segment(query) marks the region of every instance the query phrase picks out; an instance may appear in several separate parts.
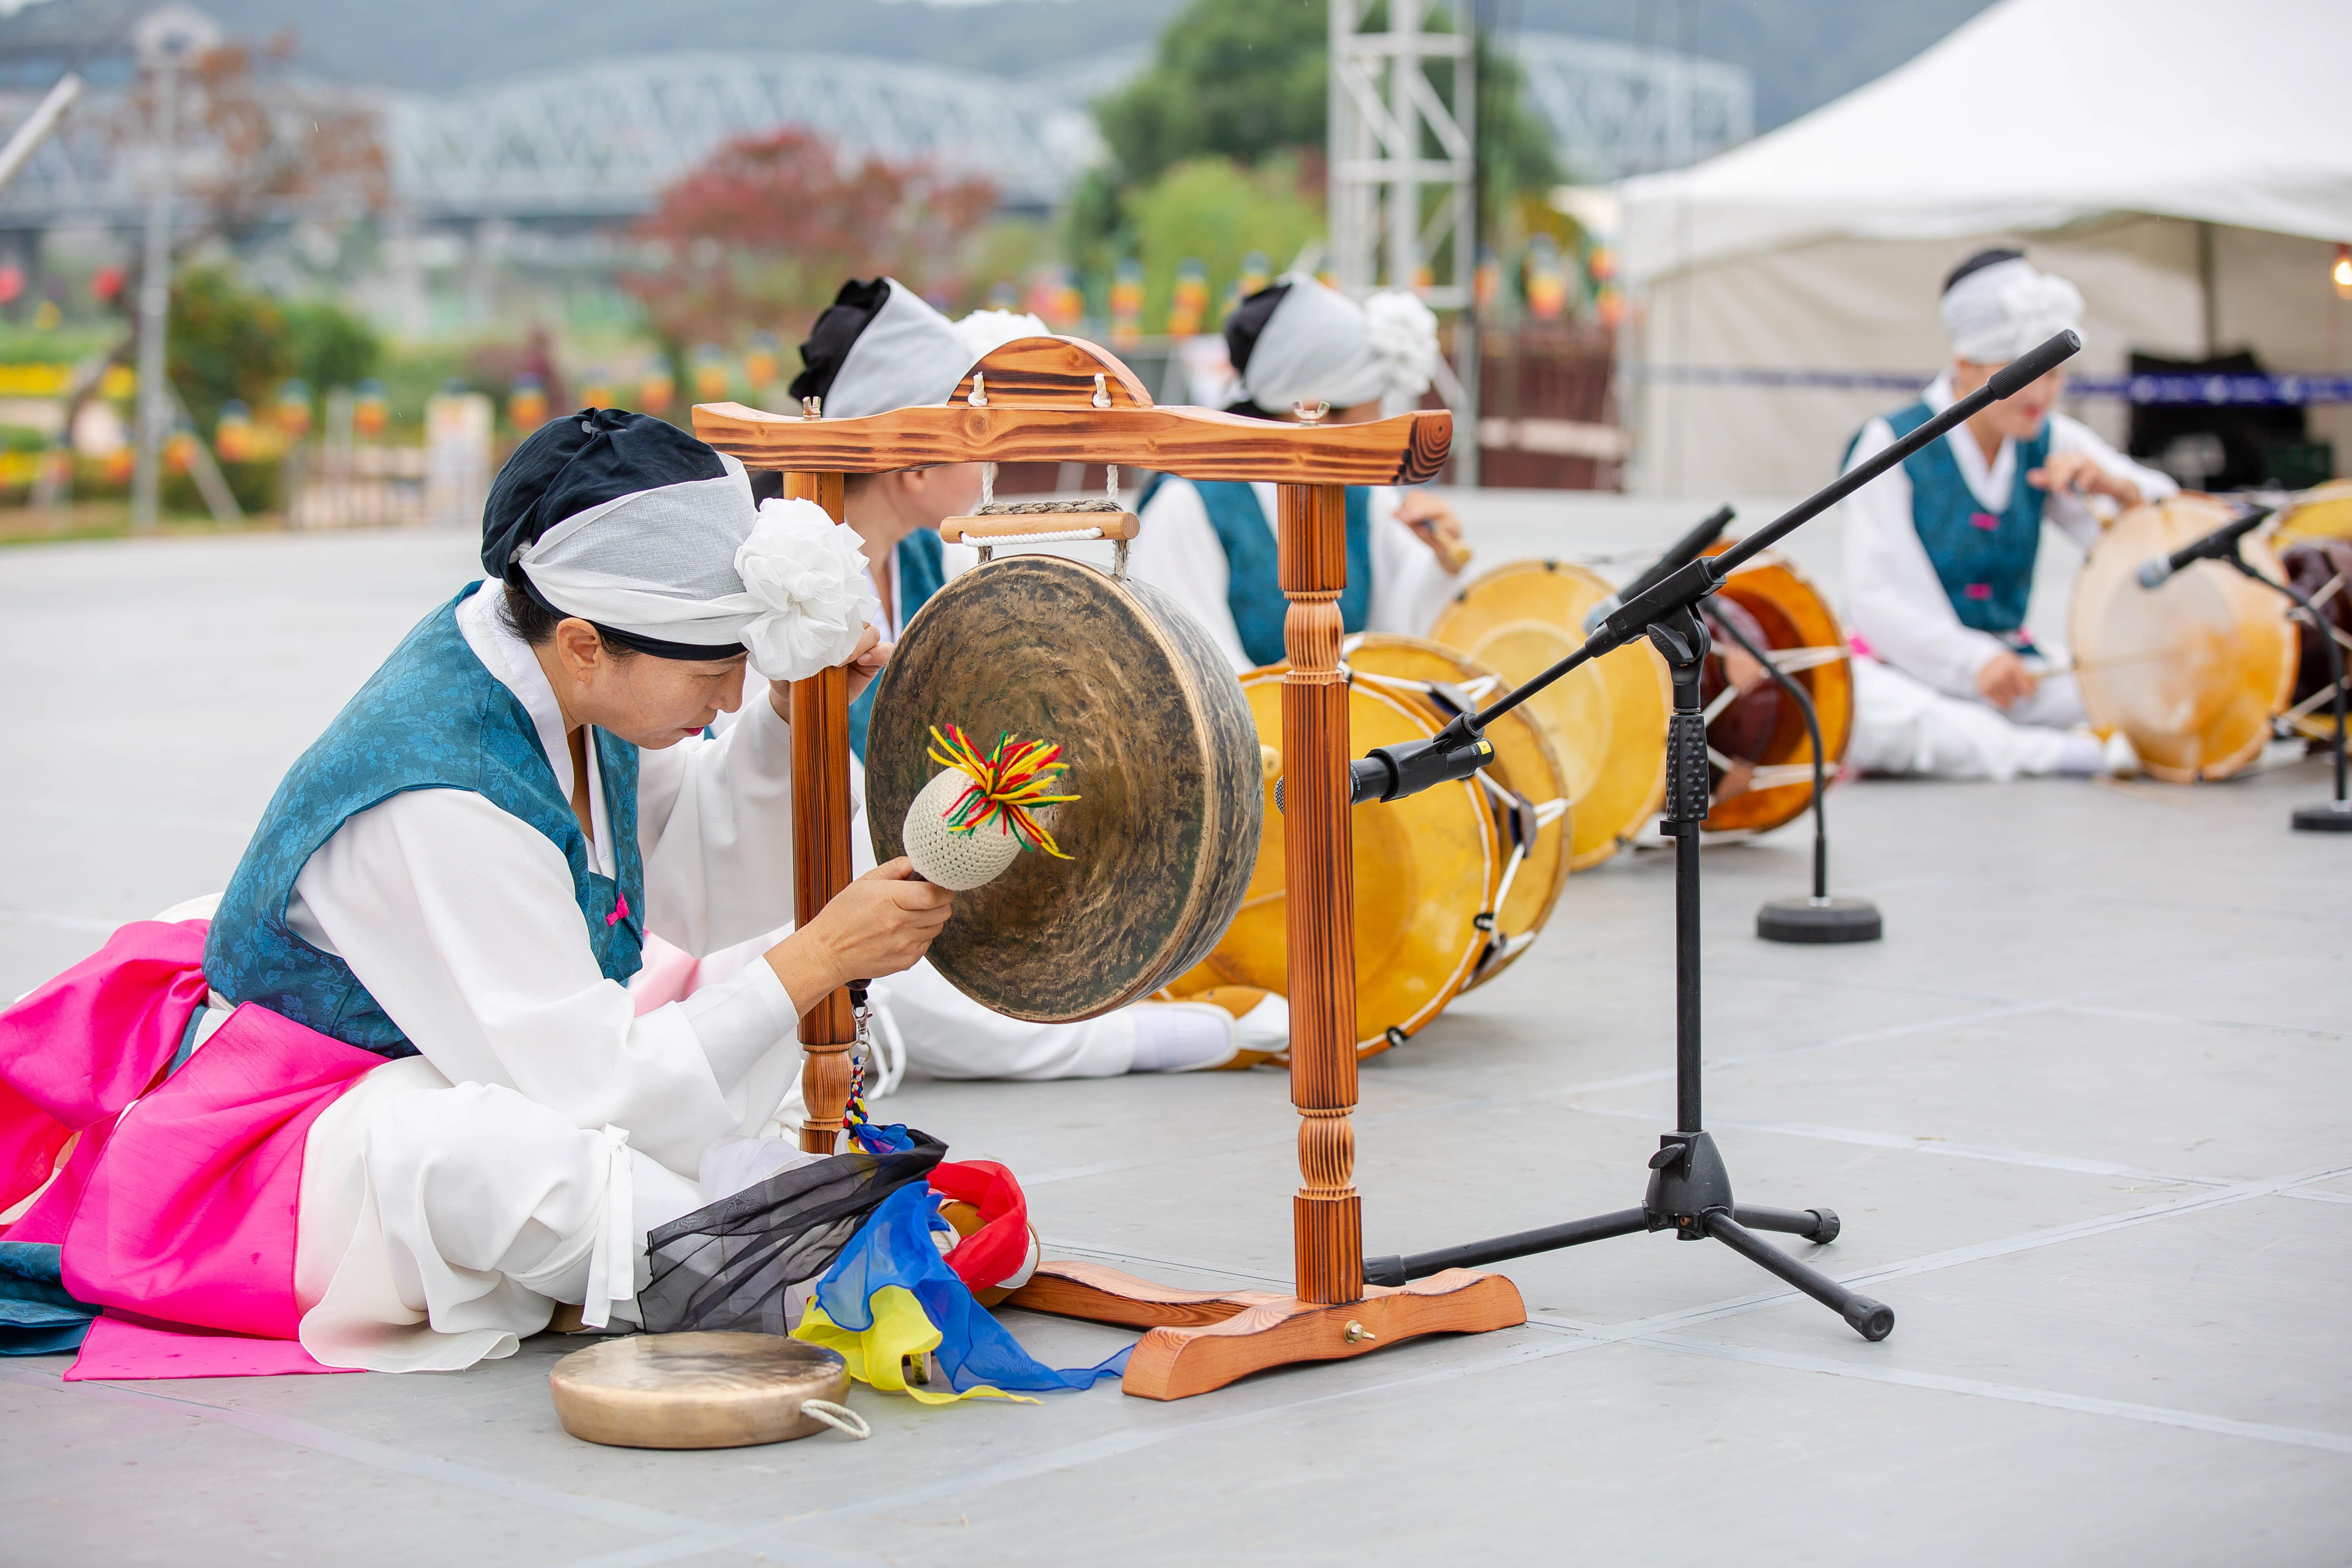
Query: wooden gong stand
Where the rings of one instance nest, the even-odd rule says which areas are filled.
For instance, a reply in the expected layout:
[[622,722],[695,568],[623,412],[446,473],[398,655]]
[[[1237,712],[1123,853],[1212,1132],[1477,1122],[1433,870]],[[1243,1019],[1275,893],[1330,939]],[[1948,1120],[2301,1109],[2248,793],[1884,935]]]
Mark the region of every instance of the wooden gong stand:
[[[1290,1363],[1348,1358],[1433,1331],[1487,1331],[1526,1321],[1517,1289],[1503,1276],[1455,1268],[1397,1289],[1363,1284],[1360,1200],[1352,1184],[1357,1080],[1347,691],[1339,665],[1343,629],[1337,600],[1346,583],[1345,486],[1420,482],[1438,473],[1451,443],[1451,415],[1426,411],[1363,425],[1312,427],[1154,405],[1140,383],[1115,355],[1076,338],[1026,338],[996,349],[972,369],[947,403],[848,420],[765,413],[730,403],[695,406],[695,433],[751,467],[783,471],[785,495],[813,500],[841,522],[845,476],[961,461],[1087,461],[1164,470],[1200,479],[1276,482],[1287,671],[1282,693],[1292,1099],[1298,1110],[1301,1186],[1293,1198],[1296,1293],[1185,1291],[1160,1287],[1098,1264],[1047,1261],[1010,1301],[1031,1310],[1147,1329],[1124,1374],[1126,1393],[1170,1400],[1217,1388],[1250,1373]],[[846,673],[835,668],[794,684],[792,693],[796,919],[804,924],[851,879]],[[847,1103],[854,1026],[845,989],[803,1016],[803,1150],[832,1153]]]

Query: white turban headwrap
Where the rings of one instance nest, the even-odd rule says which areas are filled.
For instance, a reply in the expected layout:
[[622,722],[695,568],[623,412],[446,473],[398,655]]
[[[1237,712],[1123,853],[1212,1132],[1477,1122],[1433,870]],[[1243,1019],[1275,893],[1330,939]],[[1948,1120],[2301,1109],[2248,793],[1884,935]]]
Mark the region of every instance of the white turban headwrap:
[[1243,391],[1262,408],[1277,415],[1300,403],[1328,403],[1335,411],[1377,399],[1392,407],[1408,405],[1428,390],[1437,357],[1436,320],[1426,305],[1412,293],[1391,290],[1374,294],[1362,305],[1307,274],[1289,274],[1281,280],[1287,289],[1259,332],[1242,369]]
[[663,485],[616,498],[566,518],[521,551],[516,558],[543,598],[564,613],[659,642],[713,647],[741,644],[754,670],[772,680],[799,680],[847,659],[879,605],[864,587],[864,563],[854,531],[835,524],[820,507],[807,500],[772,500],[754,509],[747,474],[736,458],[719,453],[724,471],[716,477]]
[[1939,308],[1955,358],[1980,363],[2000,364],[2014,360],[2061,330],[2079,330],[2084,305],[2081,293],[2066,279],[2039,271],[2021,257],[1982,267],[1963,276],[1944,293]]
[[824,395],[824,416],[828,418],[851,418],[907,407],[945,403],[974,358],[949,319],[897,279],[888,279],[887,300],[857,335]]

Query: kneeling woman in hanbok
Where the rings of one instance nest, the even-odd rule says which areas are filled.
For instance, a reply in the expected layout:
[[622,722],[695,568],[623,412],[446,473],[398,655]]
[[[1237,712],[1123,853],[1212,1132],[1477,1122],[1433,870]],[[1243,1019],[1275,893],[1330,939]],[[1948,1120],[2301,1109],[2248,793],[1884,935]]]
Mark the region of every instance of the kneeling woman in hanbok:
[[[510,1352],[568,1302],[592,1325],[634,1321],[647,1230],[702,1206],[704,1159],[761,1131],[797,1072],[796,1016],[846,980],[903,971],[944,924],[950,896],[894,862],[867,875],[730,980],[636,1017],[626,986],[648,931],[699,953],[777,928],[792,916],[791,751],[782,682],[848,662],[856,689],[880,663],[854,537],[804,501],[756,507],[741,465],[656,419],[592,409],[537,431],[501,472],[486,510],[483,582],[425,616],[287,775],[210,921],[142,921],[0,1016],[0,1298],[20,1351],[70,1348],[87,1306],[100,1307],[82,1370],[255,1370],[457,1368]],[[740,700],[743,721],[706,735]]]

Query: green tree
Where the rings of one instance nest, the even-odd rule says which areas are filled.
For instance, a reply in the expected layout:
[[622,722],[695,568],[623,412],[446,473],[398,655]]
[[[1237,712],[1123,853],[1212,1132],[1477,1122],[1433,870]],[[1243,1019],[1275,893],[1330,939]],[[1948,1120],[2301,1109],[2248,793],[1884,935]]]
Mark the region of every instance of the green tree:
[[1187,258],[1202,261],[1208,274],[1211,325],[1239,277],[1243,258],[1252,251],[1264,252],[1278,273],[1325,232],[1322,201],[1302,190],[1296,159],[1277,159],[1248,170],[1226,159],[1211,157],[1180,163],[1130,200],[1134,251],[1145,268],[1145,320],[1156,327],[1166,321],[1177,267]]
[[284,310],[289,330],[293,373],[320,393],[332,387],[348,387],[376,374],[383,357],[383,346],[376,333],[362,320],[326,301],[292,304]]
[[235,399],[257,407],[293,370],[292,334],[284,309],[268,296],[245,288],[223,267],[205,267],[186,269],[174,279],[167,345],[167,373],[199,430],[210,435],[224,403]]
[[1248,163],[1282,150],[1323,143],[1327,104],[1328,12],[1324,0],[1192,0],[1169,22],[1160,39],[1152,66],[1126,88],[1096,104],[1097,121],[1125,182],[1146,184],[1179,161],[1213,154]]

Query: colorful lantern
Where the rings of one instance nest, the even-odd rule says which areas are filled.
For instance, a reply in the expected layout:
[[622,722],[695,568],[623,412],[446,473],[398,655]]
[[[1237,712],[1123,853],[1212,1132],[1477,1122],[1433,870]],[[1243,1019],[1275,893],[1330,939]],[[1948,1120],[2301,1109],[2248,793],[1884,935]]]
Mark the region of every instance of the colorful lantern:
[[779,381],[781,374],[781,354],[779,342],[772,333],[761,331],[753,336],[746,352],[744,365],[746,378],[754,388],[771,387]]
[[1144,297],[1144,273],[1140,262],[1131,258],[1119,261],[1115,269],[1109,294],[1111,344],[1121,347],[1130,346],[1140,338]]
[[704,343],[695,350],[694,386],[697,401],[713,402],[726,399],[729,388],[729,374],[723,351],[717,344]]
[[389,426],[389,409],[385,390],[382,383],[372,377],[361,382],[355,389],[352,417],[354,433],[361,437],[372,439],[383,436]]
[[306,382],[291,379],[280,384],[273,411],[273,419],[289,441],[299,440],[309,432],[312,418],[312,398],[310,389]]
[[1558,321],[1566,310],[1570,290],[1566,264],[1552,237],[1539,233],[1532,237],[1523,265],[1522,280],[1530,315],[1539,321]]
[[1202,331],[1209,302],[1210,289],[1207,268],[1198,258],[1186,258],[1178,264],[1166,331],[1172,337],[1190,337],[1198,335]]
[[601,374],[592,374],[583,384],[581,395],[583,407],[601,408],[613,406],[616,399],[616,391],[610,377]]
[[166,472],[175,475],[184,475],[190,472],[194,465],[196,442],[193,434],[184,429],[175,431],[165,440],[163,454]]
[[251,460],[255,454],[255,431],[247,405],[240,401],[231,400],[223,405],[215,428],[215,447],[223,462],[242,463]]
[[547,395],[540,377],[529,373],[520,373],[512,379],[508,406],[509,422],[515,430],[525,432],[534,430],[549,417],[549,404]]
[[637,407],[643,412],[658,416],[665,415],[671,405],[675,394],[675,383],[667,367],[656,365],[646,372],[640,381],[637,392]]

